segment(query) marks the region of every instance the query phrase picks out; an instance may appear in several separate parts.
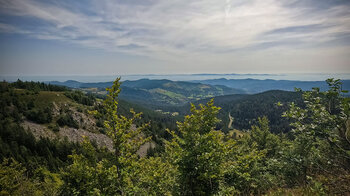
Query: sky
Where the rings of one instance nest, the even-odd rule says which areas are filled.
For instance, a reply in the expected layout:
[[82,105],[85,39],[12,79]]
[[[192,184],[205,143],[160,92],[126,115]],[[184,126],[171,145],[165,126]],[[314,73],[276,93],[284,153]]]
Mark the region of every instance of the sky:
[[350,0],[182,0],[84,0],[80,1],[62,0],[0,0],[0,75],[68,75],[157,74],[208,73],[350,73]]

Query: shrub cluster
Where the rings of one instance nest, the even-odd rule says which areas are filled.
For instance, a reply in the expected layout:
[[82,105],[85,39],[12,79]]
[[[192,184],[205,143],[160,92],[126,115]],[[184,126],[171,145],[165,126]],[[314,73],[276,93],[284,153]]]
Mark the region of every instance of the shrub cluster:
[[79,124],[75,121],[71,113],[65,113],[63,114],[62,114],[58,117],[57,124],[62,127],[63,126],[67,126],[72,127],[77,129],[79,128]]

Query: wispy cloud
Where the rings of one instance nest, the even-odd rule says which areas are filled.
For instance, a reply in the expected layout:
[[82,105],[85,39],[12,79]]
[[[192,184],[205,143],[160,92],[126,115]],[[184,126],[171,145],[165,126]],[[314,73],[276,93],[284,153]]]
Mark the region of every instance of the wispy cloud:
[[[39,39],[51,39],[74,43],[88,47],[101,48],[110,51],[116,51],[162,59],[195,56],[204,56],[216,54],[230,54],[238,51],[263,50],[279,47],[286,49],[296,47],[319,47],[326,43],[336,43],[341,34],[343,39],[350,34],[350,5],[344,1],[337,1],[333,2],[322,0],[289,1],[273,0],[224,0],[220,1],[206,0],[197,1],[177,0],[168,1],[156,0],[131,0],[127,1],[107,0],[93,0],[88,2],[70,1],[0,0],[0,14],[5,17],[0,20],[0,31],[4,33],[20,33]],[[34,21],[31,26],[25,23],[29,20]],[[320,6],[310,6],[316,4]]]

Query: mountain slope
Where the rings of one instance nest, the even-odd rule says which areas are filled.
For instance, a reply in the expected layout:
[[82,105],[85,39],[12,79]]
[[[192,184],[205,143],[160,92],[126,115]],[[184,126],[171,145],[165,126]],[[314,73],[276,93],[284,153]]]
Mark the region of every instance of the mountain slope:
[[[289,121],[282,117],[282,113],[287,110],[289,103],[294,102],[301,104],[301,94],[296,92],[292,92],[276,90],[250,95],[230,95],[214,97],[214,105],[221,107],[221,109],[219,112],[218,117],[221,121],[218,128],[219,128],[225,131],[229,130],[228,126],[230,122],[229,114],[233,118],[232,127],[236,129],[243,130],[250,129],[252,125],[257,124],[258,117],[267,116],[270,122],[271,131],[275,133],[286,132],[290,131]],[[189,111],[189,104],[181,108],[180,114],[187,114]],[[206,103],[211,99],[204,99],[193,103],[196,105]],[[283,104],[281,106],[277,106],[278,101]]]
[[[86,135],[98,147],[106,147],[109,151],[113,150],[112,140],[105,134],[105,130],[103,126],[105,119],[102,101],[89,94],[85,94],[79,90],[72,90],[62,87],[44,84],[45,83],[25,82],[19,81],[14,83],[0,82],[0,159],[5,155],[10,154],[21,148],[32,148],[35,141],[40,142],[44,141],[44,145],[50,145],[51,140],[56,145],[69,145],[78,146]],[[167,128],[176,129],[176,121],[182,120],[177,116],[173,116],[170,114],[163,114],[123,100],[119,100],[118,109],[118,114],[131,118],[130,108],[133,108],[135,112],[142,112],[142,118],[135,121],[135,127],[148,123],[149,124],[143,133],[147,136],[152,136],[152,142],[140,148],[138,152],[139,155],[145,156],[150,145],[156,150],[163,140],[169,138],[169,134],[164,130]],[[19,140],[29,137],[34,141],[24,144],[20,143],[12,144],[15,137]],[[88,111],[98,110],[102,115],[93,115]],[[73,153],[66,150],[62,149],[67,155]],[[25,157],[27,151],[23,151]]]

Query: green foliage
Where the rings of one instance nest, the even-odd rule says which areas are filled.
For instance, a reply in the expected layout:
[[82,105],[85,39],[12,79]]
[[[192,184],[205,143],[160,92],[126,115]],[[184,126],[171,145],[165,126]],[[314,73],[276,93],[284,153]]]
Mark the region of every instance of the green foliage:
[[59,126],[57,123],[55,124],[52,125],[52,124],[48,126],[48,128],[55,132],[59,132],[60,128],[59,130]]
[[179,173],[178,181],[180,194],[186,195],[221,194],[258,194],[265,190],[268,190],[278,179],[269,170],[268,159],[276,154],[279,148],[279,142],[278,137],[269,132],[268,119],[264,118],[259,119],[260,125],[252,127],[252,131],[250,137],[246,137],[238,141],[230,135],[225,135],[219,130],[215,130],[216,125],[219,121],[216,116],[219,112],[219,108],[213,105],[213,99],[204,106],[201,104],[198,110],[193,104],[191,110],[192,115],[186,116],[183,123],[178,123],[179,133],[172,131],[173,140],[166,142],[166,157],[177,169]]
[[[16,191],[20,192],[22,188],[19,187],[27,180],[24,175],[26,170],[17,162],[13,160],[4,159],[4,160],[0,166],[0,177],[1,195],[9,195],[16,194]],[[34,184],[30,183],[25,184],[30,187]],[[19,195],[18,192],[17,195]]]
[[43,109],[41,108],[34,108],[26,112],[25,115],[28,119],[37,123],[41,124],[50,123],[52,120],[51,107],[47,107]]
[[43,124],[51,123],[54,119],[53,114],[53,102],[57,103],[66,102],[70,100],[64,96],[62,92],[54,92],[51,90],[68,90],[62,87],[51,85],[47,85],[43,83],[25,82],[20,81],[13,83],[1,82],[1,96],[0,103],[1,107],[0,112],[0,118],[10,118],[17,122],[21,122],[25,118],[32,121],[36,123]]
[[67,91],[68,89],[67,87],[54,85],[37,82],[32,82],[34,81],[28,82],[24,82],[18,79],[17,81],[10,84],[9,86],[12,87],[21,89],[25,89],[36,92],[41,91]]
[[64,125],[78,129],[79,128],[79,124],[75,121],[72,115],[74,114],[68,112],[66,113],[64,113],[59,116],[57,120],[57,124],[60,126],[66,126]]
[[178,173],[176,169],[172,164],[165,160],[159,157],[152,157],[148,158],[143,158],[138,161],[133,173],[134,185],[130,189],[129,194],[138,195],[172,195],[172,194],[176,195],[176,191],[178,190],[178,185],[176,179]]
[[39,185],[39,189],[42,190],[43,194],[44,195],[51,196],[60,195],[62,194],[60,190],[63,183],[62,179],[60,178],[60,174],[58,173],[53,173],[48,170],[44,167],[39,167],[39,168],[35,170],[34,177],[36,180],[40,182]]
[[219,192],[219,186],[223,177],[222,165],[225,157],[225,145],[223,141],[224,136],[222,132],[215,130],[215,126],[219,121],[216,116],[220,108],[213,105],[213,99],[206,106],[200,105],[199,110],[192,104],[191,111],[191,115],[186,116],[183,123],[178,123],[179,131],[179,136],[172,132],[173,139],[165,144],[168,155],[178,169],[179,173],[178,182],[180,186],[180,190],[181,194],[192,195],[213,194]]
[[346,124],[349,118],[349,103],[341,95],[341,84],[339,80],[328,79],[327,82],[330,88],[328,91],[320,92],[318,88],[314,88],[312,91],[304,92],[303,97],[306,107],[304,108],[299,107],[292,103],[289,110],[283,115],[295,121],[292,124],[295,139],[286,154],[288,155],[289,161],[298,171],[302,171],[300,181],[304,183],[308,182],[308,178],[314,170],[323,171],[327,171],[330,167],[338,166],[344,159],[339,159],[340,157],[344,157],[346,162],[350,160],[350,144],[345,135],[346,131]]
[[265,178],[266,172],[267,172],[262,163],[265,156],[264,152],[259,151],[253,147],[248,148],[246,147],[238,147],[236,146],[234,151],[231,150],[228,154],[228,159],[222,167],[225,168],[224,174],[225,184],[226,187],[234,187],[234,190],[238,193],[244,194],[248,195],[253,193],[256,194],[261,192],[265,190],[270,182]]
[[[139,127],[145,124],[149,124],[149,126],[146,126],[143,133],[147,136],[151,136],[153,141],[157,144],[156,149],[157,152],[163,151],[163,139],[170,139],[170,134],[165,130],[168,128],[173,130],[177,128],[175,123],[183,118],[178,116],[174,117],[170,115],[165,115],[155,111],[146,108],[139,105],[122,100],[119,100],[118,109],[118,113],[128,118],[132,118],[133,114],[129,112],[132,107],[136,113],[142,112],[142,118],[138,119],[135,119],[134,124]],[[95,117],[97,121],[96,124],[97,126],[102,128],[101,132],[105,134],[107,132],[104,128],[104,122],[106,119],[106,111],[105,107],[101,104],[95,104],[94,109],[99,113]]]
[[132,113],[133,117],[128,119],[127,117],[118,114],[118,96],[120,92],[120,78],[117,78],[111,88],[107,88],[108,93],[107,97],[103,103],[106,109],[106,120],[104,124],[107,130],[107,134],[113,141],[115,152],[116,163],[118,170],[118,174],[122,179],[123,172],[123,168],[131,164],[131,162],[137,158],[136,152],[140,147],[141,145],[150,140],[150,138],[144,138],[142,134],[142,130],[147,126],[146,124],[137,128],[132,126],[136,119],[140,118],[141,113],[135,113],[131,108],[130,112]]
[[82,92],[82,91],[75,90],[73,91],[67,91],[63,94],[67,97],[73,100],[78,103],[89,106],[95,105],[94,104],[96,101],[95,95],[94,97],[93,94],[87,94],[87,95]]
[[[67,103],[68,99],[60,92],[39,91],[37,95],[31,90],[16,89],[13,87],[19,84],[14,83],[0,82],[0,89],[0,160],[8,158],[13,158],[24,166],[30,174],[34,174],[36,168],[41,166],[55,172],[69,163],[67,157],[74,149],[80,152],[80,145],[69,142],[65,139],[59,140],[51,140],[47,138],[36,139],[32,134],[31,129],[25,130],[21,124],[25,116],[32,121],[39,123],[48,123],[55,120],[52,114],[52,101],[57,103],[62,102]],[[48,127],[54,131],[59,131],[58,127],[55,123],[51,123]],[[19,85],[18,87],[27,88],[26,85],[35,85],[38,83],[23,83],[23,86]],[[46,89],[56,90],[61,88],[57,88],[50,85]],[[32,87],[28,87],[28,89],[32,89]]]
[[258,150],[261,151],[265,151],[269,157],[273,157],[280,150],[279,145],[280,142],[278,136],[270,132],[269,123],[267,117],[259,118],[261,117],[258,118],[259,126],[254,125],[251,129],[251,133],[249,138],[248,139],[249,144],[252,145],[256,145]]
[[50,140],[46,138],[36,140],[29,130],[24,130],[19,124],[7,121],[2,119],[0,127],[0,160],[11,157],[20,162],[27,168],[29,172],[34,173],[35,168],[42,166],[48,168],[52,171],[56,171],[60,168],[65,166],[67,161],[68,161],[67,156],[72,153],[73,149],[81,151],[79,144],[71,143],[66,140],[56,141],[58,140]]
[[259,119],[259,125],[253,125],[250,134],[242,138],[231,144],[229,148],[227,159],[224,166],[225,170],[225,187],[234,187],[236,192],[247,195],[252,194],[260,194],[274,186],[280,184],[279,179],[278,167],[275,166],[276,163],[279,164],[275,158],[277,156],[280,149],[280,142],[278,137],[270,132],[267,118],[265,117]]
[[62,179],[64,180],[64,184],[62,187],[62,195],[98,195],[100,194],[105,195],[116,195],[121,193],[120,186],[120,182],[118,179],[117,169],[115,165],[111,165],[108,160],[104,159],[100,160],[101,161],[96,160],[96,152],[94,148],[87,139],[83,143],[83,153],[80,154],[74,153],[68,157],[72,158],[73,163],[66,168],[64,172],[61,173]]
[[[289,103],[293,101],[297,103],[301,103],[301,93],[281,91],[270,91],[257,94],[253,95],[246,95],[242,97],[235,98],[235,95],[230,95],[222,97],[217,97],[214,102],[222,109],[218,115],[218,118],[222,119],[222,123],[219,124],[223,131],[227,132],[228,130],[227,126],[229,122],[228,113],[234,118],[233,128],[240,130],[249,130],[251,126],[259,123],[258,118],[264,116],[268,118],[270,122],[270,131],[277,134],[282,132],[286,133],[290,131],[289,120],[281,117],[282,113],[288,109]],[[283,103],[281,106],[277,106],[277,102]]]
[[26,169],[21,164],[16,161],[12,159],[5,159],[0,165],[0,195],[15,195],[22,196],[26,195],[30,196],[37,195],[48,195],[52,196],[59,195],[59,189],[62,184],[62,182],[58,176],[58,175],[50,172],[45,169],[38,169],[35,176],[31,178],[28,178]]
[[134,190],[135,186],[132,177],[137,173],[138,157],[135,152],[140,148],[140,146],[151,139],[149,138],[144,138],[142,134],[142,130],[146,125],[136,128],[132,126],[135,119],[140,118],[141,113],[136,114],[133,110],[129,111],[133,114],[133,117],[129,119],[124,116],[118,114],[118,96],[120,92],[120,83],[119,78],[115,80],[113,87],[107,89],[108,94],[103,104],[106,110],[106,120],[104,124],[106,129],[107,135],[112,139],[114,147],[114,154],[113,163],[103,158],[101,161],[97,161],[95,157],[95,151],[89,142],[85,142],[84,148],[87,154],[74,154],[70,157],[73,159],[73,164],[69,166],[63,176],[65,183],[64,187],[68,195],[91,195],[100,194],[104,195],[127,194],[129,192]]

